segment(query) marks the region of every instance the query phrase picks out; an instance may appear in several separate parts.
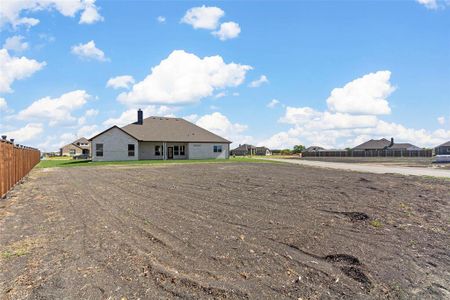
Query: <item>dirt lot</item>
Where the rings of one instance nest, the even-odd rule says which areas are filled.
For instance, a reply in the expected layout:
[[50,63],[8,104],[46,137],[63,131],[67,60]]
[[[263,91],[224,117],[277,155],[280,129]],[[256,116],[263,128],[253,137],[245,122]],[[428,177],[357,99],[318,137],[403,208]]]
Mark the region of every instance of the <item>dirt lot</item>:
[[87,167],[46,169],[36,170],[4,200],[0,200],[0,299],[7,299],[109,299],[189,298],[312,299],[356,298],[361,299],[450,299],[450,204],[450,182],[438,179],[344,172],[284,164],[231,163],[220,164],[167,165],[139,167]]
[[434,158],[430,157],[366,157],[303,157],[302,160],[322,161],[329,162],[343,162],[347,163],[368,164],[380,164],[388,166],[420,167],[429,168],[450,169],[450,163],[433,163]]

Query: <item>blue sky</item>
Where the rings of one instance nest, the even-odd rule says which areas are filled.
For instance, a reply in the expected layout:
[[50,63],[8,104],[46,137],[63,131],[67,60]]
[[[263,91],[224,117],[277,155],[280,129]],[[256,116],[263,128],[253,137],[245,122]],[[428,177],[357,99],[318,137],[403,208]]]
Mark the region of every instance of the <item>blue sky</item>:
[[144,109],[145,115],[162,115],[182,117],[230,139],[236,144],[247,142],[277,148],[288,148],[295,144],[318,145],[330,148],[353,146],[370,138],[395,137],[397,141],[410,142],[419,146],[434,146],[450,139],[450,6],[447,1],[265,1],[229,2],[97,1],[89,0],[20,2],[7,0],[0,8],[0,131],[22,144],[38,147],[46,151],[54,150],[80,136],[88,137],[114,124],[121,125],[134,121],[137,107]]

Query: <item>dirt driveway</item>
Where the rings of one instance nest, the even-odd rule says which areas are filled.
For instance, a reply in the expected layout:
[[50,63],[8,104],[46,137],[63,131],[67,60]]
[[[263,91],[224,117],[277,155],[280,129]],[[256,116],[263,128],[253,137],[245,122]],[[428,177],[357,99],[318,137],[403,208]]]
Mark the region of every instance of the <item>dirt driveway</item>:
[[334,299],[338,298],[379,299],[442,299],[450,297],[450,235],[450,181],[424,178],[357,173],[284,164],[229,163],[134,167],[86,167],[34,170],[25,184],[18,186],[6,200],[0,200],[0,299],[7,299],[139,299],[195,298],[270,299]]

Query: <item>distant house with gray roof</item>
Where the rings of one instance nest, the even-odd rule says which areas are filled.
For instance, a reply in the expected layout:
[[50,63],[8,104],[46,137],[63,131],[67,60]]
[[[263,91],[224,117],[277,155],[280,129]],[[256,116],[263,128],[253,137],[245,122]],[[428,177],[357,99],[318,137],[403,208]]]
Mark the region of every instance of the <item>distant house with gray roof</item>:
[[153,117],[143,118],[143,112],[138,109],[137,116],[137,121],[123,127],[113,126],[98,134],[90,139],[92,147],[92,161],[101,161],[137,160],[152,159],[165,160],[176,159],[225,159],[229,158],[229,146],[231,142],[209,131],[187,121],[181,118]]
[[372,139],[357,146],[352,149],[352,150],[357,151],[361,151],[382,150],[421,150],[421,148],[409,143],[395,143],[393,138],[390,140],[383,138],[378,140]]
[[89,140],[83,137],[78,139],[73,142],[66,145],[61,148],[60,149],[60,155],[63,156],[69,156],[74,157],[72,156],[83,154],[90,155],[90,152],[91,144]]
[[450,141],[447,142],[442,144],[434,148],[434,151],[435,155],[450,155]]

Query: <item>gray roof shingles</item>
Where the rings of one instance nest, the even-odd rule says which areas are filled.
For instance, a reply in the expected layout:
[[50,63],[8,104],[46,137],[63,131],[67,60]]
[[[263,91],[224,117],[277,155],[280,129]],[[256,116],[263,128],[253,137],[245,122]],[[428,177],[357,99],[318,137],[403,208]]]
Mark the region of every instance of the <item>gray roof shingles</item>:
[[154,141],[177,142],[190,142],[231,143],[231,142],[211,132],[185,120],[181,118],[155,117],[148,117],[143,120],[143,124],[132,123],[121,128],[124,131],[140,141]]

